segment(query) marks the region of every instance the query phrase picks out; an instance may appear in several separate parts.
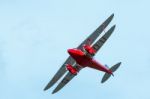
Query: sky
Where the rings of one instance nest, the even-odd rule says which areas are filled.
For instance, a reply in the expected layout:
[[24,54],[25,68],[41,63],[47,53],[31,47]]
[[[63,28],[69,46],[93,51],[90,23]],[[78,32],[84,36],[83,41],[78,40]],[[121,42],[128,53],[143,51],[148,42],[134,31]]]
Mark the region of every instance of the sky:
[[[73,99],[150,99],[150,61],[150,40],[149,19],[150,15],[149,8],[150,0],[126,0],[122,1],[118,0],[73,0],[75,1],[67,0],[0,0],[0,72],[0,99],[66,99],[70,98]],[[106,83],[102,84],[100,83],[104,73],[88,68],[83,69],[70,83],[57,93],[53,95],[52,92],[59,82],[47,91],[43,91],[44,88],[69,55],[68,55],[66,50],[69,48],[75,48],[103,22],[108,17],[112,14],[114,13],[114,18],[106,30],[108,30],[112,25],[116,24],[116,29],[110,38],[95,57],[100,63],[111,66],[121,61],[123,63],[120,67],[114,74],[115,76],[110,78]]]

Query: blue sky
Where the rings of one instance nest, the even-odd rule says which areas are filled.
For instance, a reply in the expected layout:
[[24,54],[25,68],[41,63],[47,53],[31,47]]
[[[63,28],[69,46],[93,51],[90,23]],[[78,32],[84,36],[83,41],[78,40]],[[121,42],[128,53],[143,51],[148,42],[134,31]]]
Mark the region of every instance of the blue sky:
[[[150,15],[149,10],[149,0],[127,0],[123,1],[117,0],[109,1],[111,0],[77,0],[75,1],[65,0],[2,0],[0,2],[0,78],[0,99],[61,99],[59,98],[66,99],[70,98],[73,99],[113,99],[150,99],[149,89],[150,79],[150,46],[149,44],[150,40],[149,19]],[[43,89],[68,56],[66,49],[75,47],[79,44],[103,22],[110,14],[114,13],[115,17],[108,28],[114,24],[116,24],[116,28],[113,34],[108,41],[97,54],[95,58],[103,64],[108,64],[110,67],[121,60],[122,64],[118,71],[115,73],[115,77],[110,78],[106,83],[102,84],[100,82],[104,73],[87,68],[81,71],[79,75],[75,78],[59,92],[53,95],[51,93],[56,86],[56,85],[44,93]]]

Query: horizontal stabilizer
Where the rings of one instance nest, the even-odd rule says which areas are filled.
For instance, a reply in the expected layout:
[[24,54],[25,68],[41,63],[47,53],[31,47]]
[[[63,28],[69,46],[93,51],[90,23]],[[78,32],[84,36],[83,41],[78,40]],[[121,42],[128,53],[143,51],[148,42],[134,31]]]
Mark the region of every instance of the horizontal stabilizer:
[[[105,73],[102,79],[101,83],[103,83],[108,80],[108,77],[109,79],[112,74]],[[121,62],[118,63],[110,68],[111,71],[114,72],[118,69],[121,64]]]
[[118,69],[121,64],[121,62],[118,63],[110,68],[111,71],[114,72]]
[[112,74],[105,73],[105,74],[102,79],[101,83],[104,83],[107,79],[108,81],[108,79],[111,75]]

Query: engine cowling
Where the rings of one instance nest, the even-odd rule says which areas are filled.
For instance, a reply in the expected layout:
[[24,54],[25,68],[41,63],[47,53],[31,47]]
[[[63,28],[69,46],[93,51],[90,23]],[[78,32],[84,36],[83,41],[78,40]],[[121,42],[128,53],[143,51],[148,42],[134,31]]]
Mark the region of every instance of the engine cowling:
[[83,45],[83,49],[87,52],[92,55],[93,55],[97,52],[89,45]]
[[70,64],[66,64],[66,69],[72,74],[77,75],[78,71],[75,69],[77,68],[75,68],[71,65]]

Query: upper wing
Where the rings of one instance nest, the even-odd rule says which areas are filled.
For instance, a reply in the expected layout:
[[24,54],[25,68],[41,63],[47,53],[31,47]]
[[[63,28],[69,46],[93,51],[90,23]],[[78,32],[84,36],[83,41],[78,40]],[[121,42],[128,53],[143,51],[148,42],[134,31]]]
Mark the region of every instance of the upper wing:
[[113,26],[100,38],[92,47],[94,48],[97,53],[98,51],[106,41],[110,36],[113,32],[115,28],[115,25]]
[[[58,85],[54,90],[52,93],[53,95],[55,93],[64,87],[67,83],[73,79],[76,75],[72,74],[69,72],[68,73]],[[79,72],[82,68],[76,65],[75,67],[78,71]]]
[[74,62],[73,57],[72,59],[70,55],[68,58],[57,72],[52,79],[47,85],[44,89],[45,90],[49,89],[51,87],[63,76],[66,72],[65,64],[74,64],[75,60]]
[[[91,45],[93,43],[105,28],[106,28],[113,18],[114,14],[113,14],[105,20],[93,33],[89,36],[76,48],[81,49],[82,49],[82,45],[85,44],[86,44],[87,40],[90,39]],[[72,64],[70,65],[74,64],[75,60],[74,62],[74,58],[73,60],[71,56],[68,57],[68,58],[57,72],[52,79],[47,85],[44,89],[45,90],[49,89],[49,88],[55,84],[66,72],[65,64]]]
[[91,45],[92,44],[102,32],[108,25],[110,23],[114,16],[114,14],[113,14],[107,18],[94,32],[90,35],[76,48],[81,49],[82,49],[82,46],[84,43],[85,45],[88,40],[89,38],[90,40]]

